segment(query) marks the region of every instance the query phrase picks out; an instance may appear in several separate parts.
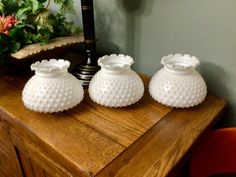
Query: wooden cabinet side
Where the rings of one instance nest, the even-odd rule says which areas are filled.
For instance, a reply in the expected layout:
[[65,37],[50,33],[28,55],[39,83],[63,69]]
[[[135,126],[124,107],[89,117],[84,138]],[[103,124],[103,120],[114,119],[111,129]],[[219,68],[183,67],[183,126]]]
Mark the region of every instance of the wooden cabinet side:
[[5,177],[23,177],[21,170],[21,169],[17,156],[15,149],[11,141],[9,130],[10,129],[10,125],[6,122],[0,118],[0,176]]
[[11,137],[18,155],[19,160],[25,177],[53,177],[51,176],[58,177],[72,177],[72,175],[62,166],[53,160],[53,157],[47,155],[47,152],[46,152],[41,149],[39,144],[35,144],[27,135],[13,128],[9,131],[11,132]]

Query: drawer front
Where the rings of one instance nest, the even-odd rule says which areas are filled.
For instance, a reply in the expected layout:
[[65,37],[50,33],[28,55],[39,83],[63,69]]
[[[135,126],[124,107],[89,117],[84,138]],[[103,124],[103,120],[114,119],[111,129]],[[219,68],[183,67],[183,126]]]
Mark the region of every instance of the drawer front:
[[0,119],[0,176],[3,177],[22,177],[22,175],[20,165],[18,162],[17,155],[15,151],[14,147],[10,139],[9,129],[9,125],[4,121]]
[[21,167],[25,177],[72,177],[72,175],[63,167],[53,160],[52,161],[53,158],[48,156],[39,146],[40,145],[36,144],[29,139],[26,135],[12,128],[11,130],[11,134],[12,140],[15,146],[15,148],[17,152],[18,158],[20,159]]
[[20,150],[16,148],[16,149],[20,163],[22,168],[22,172],[24,175],[24,177],[53,177],[53,176],[49,174],[46,170],[41,167],[34,161],[26,155],[20,151]]

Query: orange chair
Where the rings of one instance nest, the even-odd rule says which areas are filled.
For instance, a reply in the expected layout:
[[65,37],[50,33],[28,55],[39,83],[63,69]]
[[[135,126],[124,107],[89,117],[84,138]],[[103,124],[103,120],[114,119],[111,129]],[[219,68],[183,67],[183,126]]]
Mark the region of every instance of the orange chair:
[[190,162],[190,176],[193,177],[206,177],[213,176],[219,174],[231,174],[231,175],[236,177],[236,127],[234,128],[224,128],[216,130],[208,134],[197,146],[192,155]]

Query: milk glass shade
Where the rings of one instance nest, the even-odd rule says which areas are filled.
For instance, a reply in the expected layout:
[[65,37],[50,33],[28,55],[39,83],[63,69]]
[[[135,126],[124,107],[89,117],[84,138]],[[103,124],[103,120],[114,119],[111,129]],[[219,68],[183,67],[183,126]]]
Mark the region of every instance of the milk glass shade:
[[186,108],[191,107],[197,105],[202,102],[205,98],[207,93],[207,88],[204,80],[202,76],[197,72],[195,68],[200,64],[199,60],[196,57],[188,55],[174,54],[176,55],[169,55],[162,58],[161,62],[164,66],[162,69],[155,73],[150,82],[149,87],[149,91],[151,96],[157,101],[162,104],[172,107],[182,108]]
[[31,70],[35,70],[35,75],[31,77],[24,87],[22,94],[22,99],[25,106],[30,109],[34,111],[48,113],[63,111],[71,108],[75,106],[83,100],[84,92],[82,86],[79,80],[77,80],[74,76],[70,74],[67,70],[70,65],[69,61],[64,60],[60,59],[60,60],[53,59],[49,60],[44,60],[41,62],[37,62],[31,65]]
[[101,70],[97,72],[91,81],[89,88],[89,94],[91,99],[95,102],[104,106],[113,107],[122,107],[130,105],[135,103],[142,98],[144,92],[144,88],[143,83],[141,79],[137,73],[136,73],[130,68],[134,61],[130,56],[126,56],[121,54],[117,55],[114,54],[109,56],[107,55],[100,58],[99,59],[97,64],[101,66]]

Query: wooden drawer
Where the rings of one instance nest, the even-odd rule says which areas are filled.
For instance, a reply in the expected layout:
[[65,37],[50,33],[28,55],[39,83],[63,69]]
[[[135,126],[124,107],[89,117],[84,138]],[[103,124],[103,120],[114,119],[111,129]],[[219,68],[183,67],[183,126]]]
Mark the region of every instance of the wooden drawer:
[[54,177],[51,175],[47,172],[34,161],[26,155],[23,153],[18,149],[16,149],[20,163],[22,168],[22,172],[24,175],[24,177]]
[[43,152],[41,148],[35,145],[34,142],[30,141],[25,135],[18,131],[12,128],[11,131],[12,140],[15,146],[21,166],[23,173],[25,177],[72,177],[72,175],[68,172],[61,166],[56,163],[53,159],[46,154],[48,153]]
[[0,119],[0,176],[3,177],[22,177],[21,169],[19,164],[18,161],[17,156],[15,152],[15,150],[11,142],[9,134],[9,125],[4,121]]

